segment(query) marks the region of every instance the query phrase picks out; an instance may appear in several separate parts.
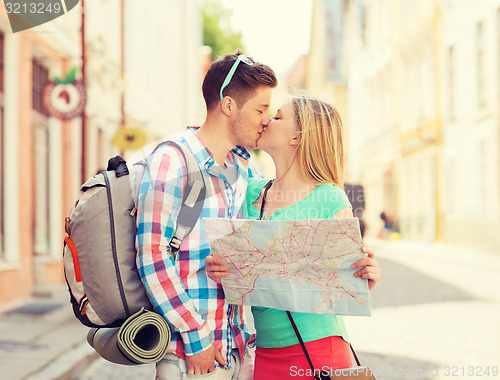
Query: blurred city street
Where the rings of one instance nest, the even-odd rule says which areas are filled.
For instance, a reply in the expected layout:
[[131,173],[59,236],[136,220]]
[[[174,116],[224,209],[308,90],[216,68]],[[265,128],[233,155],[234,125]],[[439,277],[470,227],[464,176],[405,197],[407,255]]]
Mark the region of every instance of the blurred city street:
[[[357,352],[362,365],[367,365],[373,370],[377,379],[433,379],[500,378],[499,367],[500,327],[497,320],[500,310],[500,293],[498,289],[500,260],[499,256],[432,243],[391,242],[376,240],[367,240],[366,245],[374,248],[382,268],[382,280],[371,293],[372,317],[345,317],[352,344]],[[99,358],[80,374],[72,378],[80,380],[129,379],[154,379],[154,365],[130,367],[115,365]]]
[[[0,1],[0,380],[57,380],[154,379],[155,365],[121,366],[104,361],[86,342],[87,329],[74,316],[69,301],[65,268],[79,266],[78,260],[63,260],[63,245],[79,238],[66,224],[84,183],[106,169],[110,158],[120,155],[133,164],[159,141],[177,135],[188,126],[202,126],[207,117],[204,80],[214,61],[236,51],[271,67],[278,79],[265,115],[274,118],[291,96],[314,96],[334,107],[342,119],[341,183],[361,224],[366,246],[374,249],[382,267],[382,280],[371,293],[372,317],[345,317],[347,331],[362,364],[371,367],[377,379],[500,379],[500,46],[500,0],[469,1],[465,0],[302,0],[298,1],[168,0],[139,1],[133,0],[46,0],[37,2]],[[254,141],[248,152],[256,169],[266,178],[280,179],[270,156]],[[218,113],[227,83],[241,76],[241,67],[254,66],[238,58],[232,69],[220,74],[220,83],[213,83]],[[238,121],[246,102],[235,108]],[[318,150],[317,158],[333,156]]]

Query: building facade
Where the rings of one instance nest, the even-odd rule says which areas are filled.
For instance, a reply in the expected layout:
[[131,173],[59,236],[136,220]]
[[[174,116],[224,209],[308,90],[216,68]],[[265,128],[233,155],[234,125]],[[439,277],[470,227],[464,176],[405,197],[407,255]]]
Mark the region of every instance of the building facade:
[[113,137],[120,128],[131,125],[142,129],[150,141],[180,131],[188,124],[199,124],[202,120],[201,75],[199,53],[202,29],[196,0],[155,2],[141,5],[131,0],[114,0],[105,2],[85,2],[85,56],[87,101],[85,116],[85,128],[82,132],[82,116],[65,122],[49,115],[42,103],[42,94],[46,83],[56,77],[63,78],[73,66],[78,68],[77,80],[82,74],[81,6],[76,7],[65,15],[42,25],[13,34],[4,4],[0,4],[0,183],[0,310],[12,307],[34,294],[44,294],[65,283],[62,265],[62,248],[65,235],[64,220],[74,203],[82,181],[105,169],[109,158],[120,153],[128,157],[129,153],[112,144]]
[[[310,47],[306,62],[306,74],[305,87],[308,95],[315,96],[333,105],[339,113],[345,127],[349,124],[350,114],[348,110],[347,84],[344,74],[344,53],[343,36],[344,20],[343,16],[344,0],[314,0],[312,6],[311,39]],[[346,133],[344,135],[346,147],[349,147],[350,132],[345,128]],[[349,165],[345,168],[347,173],[346,180],[349,176]],[[346,160],[350,160],[350,155],[347,155]]]
[[440,241],[498,252],[500,248],[498,231],[500,224],[500,136],[499,102],[500,92],[500,1],[488,0],[474,3],[464,0],[433,0],[411,1],[374,0],[368,1],[344,0],[343,15],[343,76],[347,82],[349,150],[349,172],[354,181],[361,181],[367,192],[367,208],[368,232],[375,235],[382,224],[379,216],[382,211],[397,216],[402,238],[426,241]]
[[188,125],[201,125],[204,119],[201,85],[202,81],[201,53],[202,35],[201,15],[197,0],[180,1],[175,0],[155,1],[153,5],[145,6],[143,2],[128,0],[126,4],[125,59],[125,110],[127,119],[134,124],[146,129],[152,140],[183,130]]
[[37,27],[27,32],[12,33],[6,13],[3,9],[0,13],[1,57],[2,74],[0,123],[1,127],[1,208],[0,293],[0,307],[25,298],[49,285],[63,282],[61,259],[61,247],[65,206],[69,204],[77,189],[71,185],[71,169],[75,163],[72,151],[77,120],[66,122],[50,117],[43,106],[42,95],[45,84],[55,76],[64,77],[73,64],[73,58],[79,55],[78,30],[62,20],[55,20],[50,25]]
[[380,214],[384,212],[398,219],[402,236],[409,239],[432,241],[438,239],[441,214],[439,186],[442,119],[438,102],[438,92],[440,88],[440,68],[437,57],[440,42],[439,25],[440,11],[435,0],[426,0],[417,2],[405,1],[375,0],[370,2],[346,1],[344,9],[344,39],[346,67],[345,74],[348,85],[348,95],[350,150],[352,158],[351,171],[356,180],[362,183],[366,192],[368,234],[376,235],[382,224]]
[[443,160],[444,172],[443,181],[444,203],[443,239],[458,244],[471,246],[500,252],[500,150],[500,0],[489,0],[473,3],[463,0],[452,1],[443,0],[441,5],[443,17],[442,30],[443,38],[441,57],[444,75],[442,97],[443,119]]

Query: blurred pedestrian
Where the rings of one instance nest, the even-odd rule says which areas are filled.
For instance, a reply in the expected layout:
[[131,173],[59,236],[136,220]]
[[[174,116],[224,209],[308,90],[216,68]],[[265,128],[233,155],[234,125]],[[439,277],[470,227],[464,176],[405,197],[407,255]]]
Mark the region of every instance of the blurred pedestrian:
[[378,236],[379,238],[384,239],[395,240],[399,240],[400,237],[399,224],[394,216],[389,215],[385,212],[380,213],[380,218],[383,222],[383,225],[379,231]]
[[358,218],[359,222],[361,235],[362,239],[363,239],[366,232],[365,209],[366,209],[365,194],[363,186],[359,184],[344,184],[344,189],[347,196],[352,206],[353,212],[354,217]]

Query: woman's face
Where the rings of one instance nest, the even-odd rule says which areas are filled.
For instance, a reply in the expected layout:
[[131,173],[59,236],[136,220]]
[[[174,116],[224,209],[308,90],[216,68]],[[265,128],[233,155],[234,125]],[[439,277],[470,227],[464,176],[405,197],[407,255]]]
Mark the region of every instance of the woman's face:
[[258,147],[268,153],[285,153],[292,149],[295,149],[298,142],[299,135],[297,130],[296,117],[293,104],[290,102],[283,105],[277,112],[275,116],[271,118],[271,122],[266,126],[257,143]]

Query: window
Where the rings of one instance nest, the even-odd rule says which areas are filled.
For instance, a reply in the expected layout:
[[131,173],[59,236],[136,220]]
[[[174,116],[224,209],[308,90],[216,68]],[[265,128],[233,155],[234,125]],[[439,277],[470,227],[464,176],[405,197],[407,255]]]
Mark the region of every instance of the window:
[[3,108],[4,79],[4,35],[0,31],[0,259],[4,258],[2,257],[5,250],[4,241],[4,222],[5,218],[4,205],[4,180],[5,176],[4,165],[4,146],[5,142]]
[[[0,100],[0,259],[4,258],[3,256],[5,249],[5,236],[4,225],[5,215],[4,204],[5,206],[4,198],[5,200],[4,193],[5,192],[4,185],[5,172],[4,167],[4,144],[5,140],[4,127],[4,116],[3,118],[4,111],[3,107],[2,100]],[[4,93],[0,93],[0,98],[2,94]]]
[[476,53],[477,57],[476,68],[477,95],[477,105],[481,106],[485,105],[485,97],[486,93],[485,88],[485,60],[484,37],[484,30],[483,23],[481,22],[477,24],[476,31]]
[[458,207],[458,203],[459,205],[457,194],[458,194],[457,185],[457,171],[456,158],[452,157],[449,161],[447,166],[446,175],[446,194],[445,200],[447,203],[447,211],[445,214],[445,218],[455,218],[457,215]]
[[42,96],[44,87],[48,81],[48,69],[35,59],[33,63],[32,93],[33,105],[33,125],[34,141],[33,145],[34,153],[35,183],[35,194],[34,217],[35,224],[34,235],[34,250],[36,254],[48,254],[50,245],[49,242],[49,223],[50,197],[49,187],[50,181],[49,140],[49,131],[47,117],[47,113],[43,107]]
[[454,76],[455,56],[454,47],[450,45],[448,52],[448,109],[449,119],[452,120],[455,118],[455,101],[454,97],[455,93],[455,80]]
[[45,116],[49,116],[47,112],[43,106],[43,102],[42,100],[44,87],[49,80],[48,75],[48,69],[46,68],[40,63],[35,59],[33,61],[33,73],[32,90],[32,94],[33,110],[34,110]]
[[454,11],[455,6],[454,1],[456,0],[447,0],[447,11],[450,13]]
[[103,162],[103,132],[101,128],[97,128],[97,160],[98,170],[100,171],[105,169],[106,168],[102,168]]
[[49,241],[49,213],[50,209],[49,194],[49,132],[46,125],[41,124],[35,127],[35,168],[36,172],[35,177],[36,181],[35,212],[35,254],[47,254],[50,246]]
[[4,35],[1,31],[0,34],[0,93],[4,94]]
[[497,92],[500,98],[500,7],[497,11],[496,29],[497,39],[497,88]]
[[489,164],[488,159],[487,144],[485,140],[481,140],[478,147],[479,151],[478,169],[479,181],[479,187],[477,195],[479,196],[480,204],[483,210],[484,211],[491,210],[491,205],[489,204],[487,194],[488,196],[488,168]]

